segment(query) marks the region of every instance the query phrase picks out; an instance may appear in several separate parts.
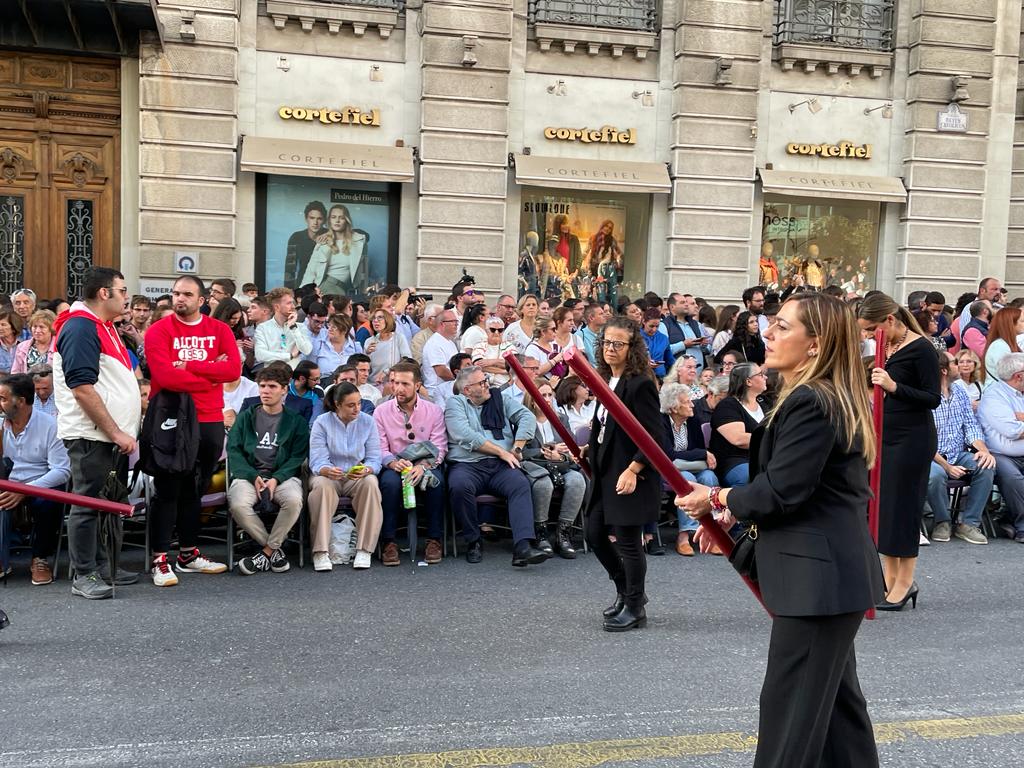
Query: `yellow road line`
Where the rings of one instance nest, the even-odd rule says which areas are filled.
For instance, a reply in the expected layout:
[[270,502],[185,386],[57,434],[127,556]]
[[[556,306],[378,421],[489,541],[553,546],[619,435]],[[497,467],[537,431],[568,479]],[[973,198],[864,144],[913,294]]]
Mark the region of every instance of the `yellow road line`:
[[[720,732],[677,736],[567,743],[533,747],[484,748],[312,761],[289,764],[275,768],[501,768],[511,766],[531,766],[535,768],[593,768],[610,763],[643,760],[667,759],[717,754],[725,752],[750,752],[756,747],[756,736],[739,732]],[[878,743],[891,743],[916,738],[936,741],[984,736],[1004,736],[1024,733],[1024,713],[1002,715],[879,723],[874,726]]]

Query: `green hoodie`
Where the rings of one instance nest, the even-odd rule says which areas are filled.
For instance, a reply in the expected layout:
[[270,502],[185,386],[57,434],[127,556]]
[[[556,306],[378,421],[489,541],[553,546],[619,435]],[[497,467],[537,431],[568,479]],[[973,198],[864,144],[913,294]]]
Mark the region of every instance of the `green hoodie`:
[[[295,412],[284,408],[278,428],[278,448],[272,477],[280,484],[293,477],[298,477],[302,465],[309,457],[309,429],[307,420]],[[235,423],[229,433],[227,450],[230,481],[241,479],[253,483],[259,474],[255,467],[255,450],[257,439],[254,424],[255,412],[263,406],[257,405],[245,410],[237,416]]]

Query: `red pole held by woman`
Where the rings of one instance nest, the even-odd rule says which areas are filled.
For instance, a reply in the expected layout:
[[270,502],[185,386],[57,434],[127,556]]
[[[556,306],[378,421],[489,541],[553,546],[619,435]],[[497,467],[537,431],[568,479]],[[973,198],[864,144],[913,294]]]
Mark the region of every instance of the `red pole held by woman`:
[[[879,525],[879,504],[881,469],[884,398],[884,392],[881,386],[874,385],[872,396],[872,413],[876,444],[876,460],[869,472],[869,483],[871,491],[868,508],[868,521],[870,533],[876,547],[878,543]],[[880,327],[875,330],[875,355],[874,368],[885,368],[885,330]],[[875,619],[875,610],[872,606],[866,613],[866,618]]]
[[74,494],[56,489],[39,487],[11,481],[0,480],[0,491],[9,492],[35,498],[39,498],[57,503],[82,506],[108,513],[115,514],[123,518],[132,518],[136,511],[136,506]]
[[[687,496],[693,489],[682,476],[662,449],[631,412],[629,412],[603,379],[594,370],[577,349],[568,349],[564,354],[568,365],[583,381],[616,422],[628,435],[678,496]],[[731,538],[709,514],[699,519],[699,524],[727,557],[735,544]],[[750,590],[763,605],[758,583],[742,577]]]
[[589,465],[574,437],[562,423],[548,401],[541,396],[539,390],[516,358],[514,352],[506,352],[504,357],[508,365],[515,373],[523,389],[528,392],[561,438],[581,469],[587,476],[591,478],[591,470]]

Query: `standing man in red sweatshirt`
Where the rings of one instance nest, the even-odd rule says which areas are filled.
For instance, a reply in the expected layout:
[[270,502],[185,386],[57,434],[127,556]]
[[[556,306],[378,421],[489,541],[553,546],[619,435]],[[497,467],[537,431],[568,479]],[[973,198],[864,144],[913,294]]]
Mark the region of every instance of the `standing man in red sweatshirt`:
[[[188,473],[157,474],[154,478],[155,494],[152,511],[153,560],[151,572],[155,586],[174,586],[179,582],[175,573],[223,573],[227,565],[212,561],[202,555],[197,546],[200,524],[201,500],[223,452],[225,437],[223,418],[223,383],[237,380],[241,373],[241,363],[237,345],[231,330],[226,324],[202,314],[200,310],[205,301],[205,287],[199,278],[185,275],[176,281],[172,290],[174,312],[153,324],[147,331],[146,343],[153,397],[162,389],[190,394],[194,400],[200,431],[200,441],[195,471]],[[180,550],[172,569],[166,559],[176,522]]]

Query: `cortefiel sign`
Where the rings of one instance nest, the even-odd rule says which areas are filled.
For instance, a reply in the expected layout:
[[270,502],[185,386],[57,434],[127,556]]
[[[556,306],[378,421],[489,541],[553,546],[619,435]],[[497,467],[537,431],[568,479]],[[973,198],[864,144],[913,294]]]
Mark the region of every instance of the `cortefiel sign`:
[[621,131],[615,127],[606,125],[599,129],[546,127],[543,132],[545,139],[586,143],[602,143],[636,145],[636,128],[629,128]]
[[318,121],[324,124],[334,124],[378,127],[381,125],[379,108],[365,111],[353,106],[347,106],[336,109],[326,107],[316,108],[283,106],[278,109],[278,114],[281,119],[288,120]]
[[824,144],[790,143],[785,147],[788,155],[796,155],[815,156],[827,159],[831,158],[871,159],[872,153],[872,145],[868,144],[856,145],[852,142],[846,141],[841,141],[836,144]]

